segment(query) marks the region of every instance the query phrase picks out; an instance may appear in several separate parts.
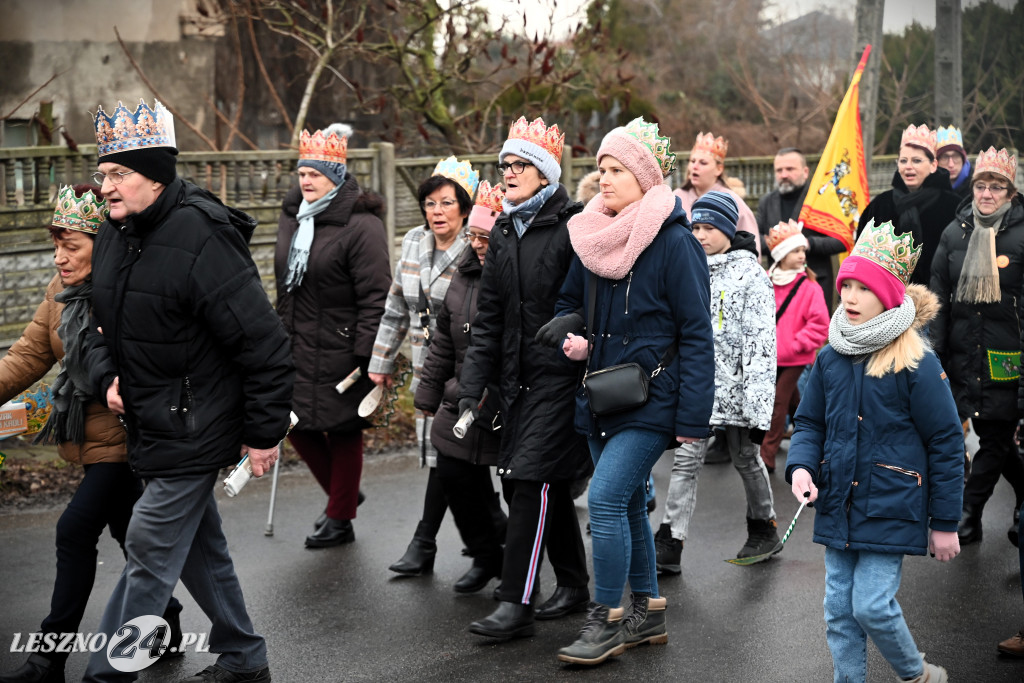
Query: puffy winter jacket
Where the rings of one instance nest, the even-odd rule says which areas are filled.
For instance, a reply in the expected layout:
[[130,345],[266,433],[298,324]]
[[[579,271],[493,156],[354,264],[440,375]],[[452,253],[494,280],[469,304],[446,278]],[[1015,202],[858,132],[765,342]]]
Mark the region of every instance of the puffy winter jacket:
[[437,316],[435,333],[415,396],[415,408],[435,414],[430,434],[432,444],[443,455],[481,465],[496,465],[498,461],[501,421],[499,410],[500,399],[497,381],[489,386],[487,399],[478,417],[463,439],[456,438],[452,430],[459,418],[457,403],[460,379],[466,351],[471,341],[479,294],[482,268],[477,254],[471,249],[466,251],[451,282],[443,304]]
[[535,341],[536,332],[553,317],[558,294],[574,256],[566,224],[569,218],[582,210],[582,204],[572,202],[563,186],[559,187],[540,210],[524,234],[520,237],[506,214],[500,214],[492,231],[482,279],[474,335],[464,361],[459,397],[479,399],[486,385],[499,380],[503,421],[498,475],[519,480],[548,482],[577,480],[593,470],[587,443],[574,429],[574,394],[580,378],[581,366],[568,360],[560,349],[549,348]]
[[[374,386],[366,371],[391,283],[390,260],[385,228],[379,217],[383,204],[379,197],[363,195],[353,175],[348,176],[329,206],[313,219],[315,228],[305,275],[300,285],[289,291],[285,285],[288,254],[293,237],[298,228],[296,217],[302,197],[297,185],[285,197],[279,224],[275,263],[278,298],[277,311],[290,335],[296,374],[292,406],[299,419],[298,428],[305,430],[344,431],[368,427],[369,423],[358,416],[357,409],[361,400]],[[358,366],[363,370],[363,377],[343,394],[338,394],[335,386]]]
[[737,230],[729,252],[707,256],[710,275],[711,305],[711,320],[714,336],[715,393],[711,424],[755,428],[767,431],[770,427],[774,403],[777,352],[774,314],[775,306],[773,287],[765,272],[758,263],[754,246],[756,237]]
[[957,218],[943,232],[932,266],[931,289],[939,298],[941,309],[930,328],[936,351],[947,371],[961,417],[1016,421],[1024,411],[1024,389],[1020,369],[1020,352],[1024,345],[1024,332],[1020,323],[1024,313],[1024,206],[1017,196],[996,233],[995,244],[1001,294],[999,303],[971,304],[956,301],[957,288],[974,225],[972,202],[967,200],[960,207]]
[[565,315],[582,310],[587,317],[591,285],[596,281],[595,312],[591,332],[596,338],[589,366],[590,372],[615,365],[636,362],[649,376],[672,344],[678,349],[675,357],[650,383],[648,401],[643,407],[599,418],[592,414],[585,389],[581,385],[576,391],[576,429],[587,436],[606,438],[626,428],[639,428],[666,433],[667,445],[675,443],[675,436],[707,437],[715,390],[714,349],[709,311],[709,281],[707,261],[699,242],[693,237],[678,197],[674,209],[649,247],[639,256],[627,277],[617,282],[593,276],[576,256],[561,292],[555,315]]
[[804,281],[776,323],[777,364],[780,367],[804,366],[812,364],[817,351],[827,340],[830,319],[820,285],[807,279],[807,275],[801,275],[786,285],[773,285],[776,313],[797,284]]
[[[928,350],[915,370],[905,370],[875,378],[865,374],[866,358],[843,356],[828,345],[819,354],[801,398],[787,462],[786,479],[791,483],[794,470],[803,467],[811,473],[820,493],[815,504],[814,541],[833,548],[922,555],[928,550],[928,527],[941,531],[956,531],[961,512],[964,446],[962,429],[946,376],[935,354]],[[920,330],[935,313],[936,298],[920,285],[907,287],[918,308],[914,328]]]
[[[19,339],[0,360],[0,404],[7,402],[39,380],[64,356],[63,345],[57,331],[64,304],[55,301],[54,296],[64,290],[59,275],[55,275],[49,284],[43,301],[39,306],[33,318]],[[127,460],[125,431],[117,417],[98,401],[87,404],[85,412],[85,441],[81,444],[66,442],[59,445],[58,452],[62,458],[72,463],[91,464],[101,462],[123,462]]]
[[88,367],[96,396],[103,396],[116,375],[125,409],[130,465],[140,477],[160,477],[207,472],[238,462],[241,445],[270,449],[282,439],[288,426],[294,373],[287,333],[270,304],[247,246],[256,220],[223,205],[214,195],[178,178],[165,187],[153,204],[121,223],[109,221],[100,228],[93,250],[93,328],[102,327],[102,335],[93,332],[88,339]]

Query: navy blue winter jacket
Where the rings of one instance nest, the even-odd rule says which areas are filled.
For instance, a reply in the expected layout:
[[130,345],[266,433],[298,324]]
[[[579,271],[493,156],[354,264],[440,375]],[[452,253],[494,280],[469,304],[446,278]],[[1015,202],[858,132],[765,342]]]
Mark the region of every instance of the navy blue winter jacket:
[[[678,344],[677,357],[650,383],[649,400],[643,407],[604,417],[593,417],[582,385],[576,392],[576,430],[586,435],[607,438],[626,428],[641,428],[665,433],[672,444],[676,436],[707,437],[714,396],[714,346],[711,322],[709,274],[705,252],[689,230],[686,215],[677,197],[675,208],[654,240],[639,257],[627,277],[617,282],[598,277],[593,331],[595,342],[589,371],[636,361],[648,374],[653,371],[670,344]],[[591,275],[576,256],[561,290],[556,316],[582,311],[585,318]]]
[[956,531],[961,511],[964,443],[962,430],[947,378],[935,354],[928,350],[916,369],[876,378],[865,375],[867,357],[844,356],[827,345],[819,354],[801,398],[788,457],[786,479],[791,483],[793,471],[802,467],[810,471],[819,490],[814,529],[814,541],[833,548],[922,555],[928,551],[928,527],[940,531]]

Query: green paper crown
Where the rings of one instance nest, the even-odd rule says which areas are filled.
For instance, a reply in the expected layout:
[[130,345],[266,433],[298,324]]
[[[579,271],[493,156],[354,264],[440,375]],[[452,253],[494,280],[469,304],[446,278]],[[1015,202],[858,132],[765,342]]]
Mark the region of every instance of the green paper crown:
[[911,233],[896,235],[893,224],[888,221],[875,225],[872,218],[865,227],[850,254],[873,262],[890,272],[906,286],[907,285],[921,255],[922,247],[915,247]]
[[72,186],[62,186],[59,191],[56,205],[51,225],[91,234],[96,234],[108,215],[108,207],[104,198],[98,197],[90,190],[85,192],[81,197],[77,197]]
[[648,148],[654,156],[661,170],[663,176],[667,176],[675,168],[676,155],[670,151],[670,138],[659,135],[658,124],[646,122],[641,116],[624,125],[624,131],[634,137]]

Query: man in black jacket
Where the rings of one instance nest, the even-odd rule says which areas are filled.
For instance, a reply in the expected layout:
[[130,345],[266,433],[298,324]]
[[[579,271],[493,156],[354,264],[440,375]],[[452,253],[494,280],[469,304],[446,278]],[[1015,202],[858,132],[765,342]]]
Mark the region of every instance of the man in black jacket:
[[[759,200],[756,216],[762,247],[762,254],[769,254],[766,241],[769,230],[782,222],[799,219],[799,215],[807,193],[810,171],[805,156],[798,148],[788,147],[779,150],[774,160],[776,189]],[[806,264],[816,275],[820,282],[829,283],[833,278],[832,256],[844,251],[845,247],[839,239],[818,232],[805,226],[802,231],[809,243]],[[823,287],[830,314],[833,309],[829,287]]]
[[287,430],[294,370],[287,335],[267,299],[247,245],[256,221],[223,205],[217,198],[176,176],[173,121],[159,102],[152,111],[143,103],[133,115],[120,105],[110,118],[101,109],[96,116],[99,163],[97,178],[110,205],[110,216],[97,235],[93,256],[93,310],[97,331],[87,340],[89,375],[95,391],[122,420],[127,430],[129,460],[133,471],[147,482],[145,490],[135,507],[124,544],[128,562],[107,606],[100,628],[111,639],[129,620],[144,620],[136,642],[124,642],[121,650],[140,653],[126,660],[98,652],[92,656],[84,679],[90,681],[135,680],[135,672],[151,663],[144,655],[160,651],[160,625],[149,615],[159,615],[179,577],[211,621],[210,647],[221,654],[216,664],[186,681],[270,681],[265,641],[253,628],[230,557],[213,494],[219,471],[248,453],[253,475],[260,476],[278,459],[278,443]]

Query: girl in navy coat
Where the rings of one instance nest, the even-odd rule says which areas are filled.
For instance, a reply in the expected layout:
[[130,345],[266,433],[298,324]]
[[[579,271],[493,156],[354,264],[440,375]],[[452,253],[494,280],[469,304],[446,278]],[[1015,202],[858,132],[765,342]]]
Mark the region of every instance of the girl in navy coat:
[[787,477],[798,500],[817,501],[813,540],[825,546],[826,585],[824,611],[836,682],[866,680],[866,639],[869,635],[901,679],[931,683],[948,680],[944,669],[924,661],[908,629],[895,596],[900,584],[903,554],[930,554],[941,562],[949,561],[960,552],[956,532],[961,506],[963,466],[963,434],[947,378],[934,352],[927,346],[921,330],[938,312],[937,298],[921,285],[906,286],[920,253],[909,234],[896,237],[891,223],[869,223],[835,279],[841,300],[829,327],[829,345],[819,354],[802,397],[788,459]]
[[[586,361],[591,372],[619,364],[637,363],[651,379],[647,403],[609,415],[596,416],[583,386],[577,389],[576,430],[586,435],[595,468],[588,496],[593,543],[595,601],[590,604],[587,622],[576,641],[559,651],[558,660],[579,664],[596,664],[639,643],[666,643],[665,598],[659,598],[653,535],[647,518],[645,484],[652,467],[665,449],[679,442],[692,442],[708,436],[714,386],[714,359],[709,304],[710,296],[708,267],[701,246],[687,229],[686,213],[663,179],[675,163],[668,139],[658,135],[657,126],[639,118],[605,136],[598,154],[601,192],[590,201],[584,211],[569,220],[568,231],[577,256],[562,287],[554,319],[537,334],[542,343],[560,346],[571,360]],[[565,333],[583,322],[580,310],[587,316],[587,338]],[[627,579],[633,594],[628,612],[619,607]]]

